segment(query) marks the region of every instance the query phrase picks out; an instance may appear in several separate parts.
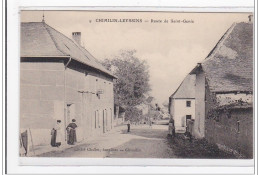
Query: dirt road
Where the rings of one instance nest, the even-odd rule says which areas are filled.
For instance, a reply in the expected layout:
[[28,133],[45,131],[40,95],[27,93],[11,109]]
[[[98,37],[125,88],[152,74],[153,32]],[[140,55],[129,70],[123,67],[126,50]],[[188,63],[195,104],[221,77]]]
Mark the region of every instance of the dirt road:
[[126,133],[126,126],[121,127],[113,132],[98,137],[89,141],[85,141],[85,143],[65,150],[60,152],[54,152],[46,153],[39,156],[43,157],[96,157],[103,158],[107,157],[112,158],[112,157],[117,158],[176,158],[171,148],[167,139],[167,125],[155,125],[151,128],[145,124],[140,126],[131,126],[131,131]]

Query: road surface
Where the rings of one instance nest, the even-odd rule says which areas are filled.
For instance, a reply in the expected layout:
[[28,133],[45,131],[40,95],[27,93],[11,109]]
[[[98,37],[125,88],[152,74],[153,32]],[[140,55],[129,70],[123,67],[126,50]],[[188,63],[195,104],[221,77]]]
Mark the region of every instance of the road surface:
[[127,130],[126,126],[119,127],[108,133],[104,135],[95,138],[91,140],[87,140],[82,144],[76,146],[62,151],[57,151],[46,153],[39,156],[43,157],[84,157],[93,158],[91,157],[99,158],[103,158],[107,157],[112,158],[176,158],[171,148],[167,139],[167,133],[168,125],[153,125],[151,129],[148,125],[134,126],[132,125],[129,133],[125,130]]

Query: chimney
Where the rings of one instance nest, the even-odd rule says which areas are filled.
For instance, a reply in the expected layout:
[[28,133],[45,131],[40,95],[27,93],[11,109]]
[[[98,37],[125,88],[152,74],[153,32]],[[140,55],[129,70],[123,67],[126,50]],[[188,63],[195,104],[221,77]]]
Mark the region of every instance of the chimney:
[[81,32],[72,32],[72,39],[75,41],[77,41],[75,42],[81,46]]
[[248,18],[249,18],[249,22],[253,22],[254,20],[254,19],[253,15],[249,15]]

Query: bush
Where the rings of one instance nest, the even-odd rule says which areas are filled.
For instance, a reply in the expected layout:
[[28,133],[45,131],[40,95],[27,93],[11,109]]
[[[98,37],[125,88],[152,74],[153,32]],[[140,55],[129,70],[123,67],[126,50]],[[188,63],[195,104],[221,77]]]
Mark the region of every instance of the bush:
[[138,122],[142,120],[143,119],[142,112],[142,111],[137,108],[132,106],[128,106],[126,109],[125,114],[125,119],[126,121],[129,120],[132,122]]

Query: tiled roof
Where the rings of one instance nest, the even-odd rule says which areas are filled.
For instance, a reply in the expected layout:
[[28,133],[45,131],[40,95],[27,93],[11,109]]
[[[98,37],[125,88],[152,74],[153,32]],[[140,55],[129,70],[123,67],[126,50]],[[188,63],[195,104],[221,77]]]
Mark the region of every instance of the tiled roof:
[[82,63],[98,70],[104,73],[114,77],[112,73],[103,67],[87,50],[80,46],[75,42],[53,28],[43,22],[31,22],[27,23],[21,23],[21,57],[62,57],[67,56]]
[[219,92],[240,91],[253,92],[253,23],[247,23],[243,22],[233,24],[219,41],[213,49],[208,56],[202,63],[202,68],[206,76],[207,82],[208,80],[209,87],[212,92]]
[[183,81],[177,89],[170,97],[171,98],[195,98],[195,92],[196,76],[194,75],[189,75],[191,74],[187,75]]

